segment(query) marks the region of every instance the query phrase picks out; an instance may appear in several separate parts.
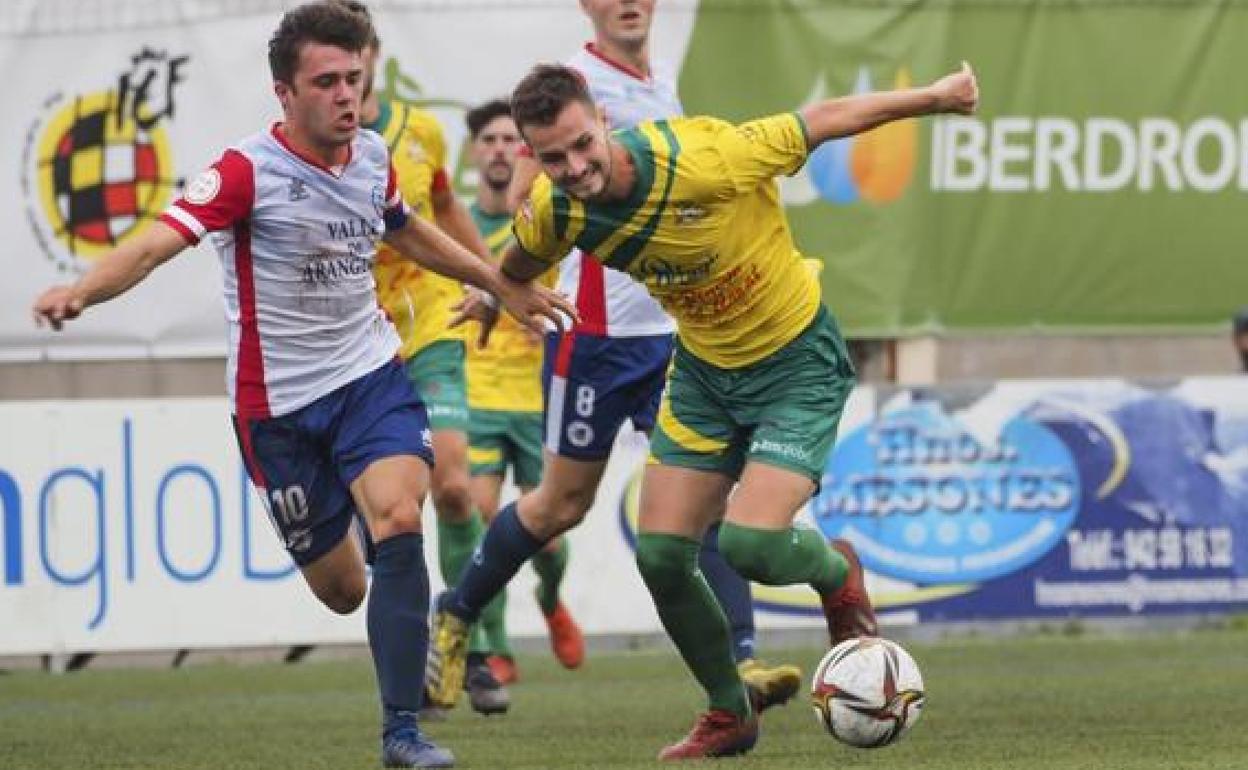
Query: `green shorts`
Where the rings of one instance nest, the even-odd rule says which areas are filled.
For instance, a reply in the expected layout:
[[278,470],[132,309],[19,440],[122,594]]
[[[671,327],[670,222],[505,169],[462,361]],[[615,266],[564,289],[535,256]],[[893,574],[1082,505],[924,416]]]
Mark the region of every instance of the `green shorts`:
[[405,368],[409,381],[414,385],[428,412],[430,428],[434,431],[453,430],[466,433],[468,429],[468,412],[466,394],[464,357],[466,348],[462,341],[452,340],[438,340],[421,349],[405,363]]
[[542,452],[543,418],[541,412],[472,409],[469,433],[469,450],[470,470],[471,476],[494,475],[503,476],[508,465],[513,467],[515,485],[524,488],[536,487],[540,481],[543,461]]
[[721,369],[697,358],[678,342],[658,419],[651,442],[651,457],[660,464],[718,472],[738,479],[747,460],[786,468],[807,476],[818,485],[835,438],[840,417],[855,382],[855,372],[844,341],[830,313],[822,306],[812,323],[793,341],[759,362],[736,369]]

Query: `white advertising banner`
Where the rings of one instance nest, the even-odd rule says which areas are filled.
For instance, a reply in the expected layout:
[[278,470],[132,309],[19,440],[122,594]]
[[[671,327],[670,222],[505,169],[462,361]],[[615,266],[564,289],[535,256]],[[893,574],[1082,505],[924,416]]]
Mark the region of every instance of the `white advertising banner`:
[[[281,16],[277,7],[244,15],[224,15],[220,3],[188,2],[151,12],[151,19],[115,0],[113,17],[94,30],[65,20],[66,33],[44,28],[23,35],[20,24],[0,28],[0,63],[23,74],[12,85],[0,122],[0,167],[12,172],[0,189],[0,205],[8,237],[0,256],[7,278],[0,285],[0,360],[71,359],[224,355],[224,329],[218,260],[209,246],[198,247],[159,269],[146,283],[125,296],[95,309],[63,335],[35,329],[28,310],[35,295],[51,283],[72,280],[113,246],[147,227],[193,176],[231,144],[281,118],[267,66],[267,42]],[[475,181],[460,156],[464,135],[463,117],[466,107],[506,93],[534,62],[567,59],[591,33],[576,0],[428,2],[387,3],[375,15],[383,46],[376,86],[384,93],[433,110],[446,130],[455,187],[466,193]],[[655,23],[654,54],[676,65],[683,56],[693,24],[696,2],[666,3]],[[82,0],[84,16],[97,19],[97,2]],[[57,9],[70,16],[73,4],[61,3]]]
[[[0,405],[0,655],[68,652],[229,647],[364,641],[364,610],[342,618],[321,606],[306,587],[273,533],[265,508],[244,475],[224,399],[169,399],[99,402],[32,402]],[[634,564],[633,549],[637,478],[646,450],[645,436],[627,431],[621,436],[587,521],[570,534],[571,556],[562,596],[588,634],[650,634],[662,629]],[[778,611],[757,613],[760,627],[820,627],[822,621],[810,614],[814,593],[799,587],[787,595],[759,587],[755,598]],[[518,637],[546,634],[533,594],[536,577],[525,567],[512,583],[507,612],[509,630]],[[440,589],[433,510],[426,506],[426,549],[435,591]],[[859,390],[851,404],[848,427],[862,423],[869,414],[870,390]]]

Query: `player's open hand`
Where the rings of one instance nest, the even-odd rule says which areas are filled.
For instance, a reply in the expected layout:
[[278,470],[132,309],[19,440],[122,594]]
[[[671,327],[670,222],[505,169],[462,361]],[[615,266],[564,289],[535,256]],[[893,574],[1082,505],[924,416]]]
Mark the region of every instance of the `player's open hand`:
[[85,306],[85,301],[78,293],[74,291],[72,286],[58,285],[48,289],[39,296],[32,307],[32,314],[36,325],[42,327],[45,323],[58,332],[62,327],[64,322],[79,317]]
[[469,321],[477,321],[480,325],[477,341],[478,349],[486,347],[491,333],[499,318],[498,301],[485,292],[472,286],[467,286],[464,298],[453,306],[454,315],[448,325],[452,328],[459,326]]
[[561,332],[568,330],[570,321],[574,322],[580,320],[575,305],[564,295],[534,282],[519,282],[510,280],[504,277],[500,282],[499,298],[508,312],[518,320],[520,324],[534,333],[544,334],[548,322]]
[[979,90],[976,76],[969,63],[963,61],[960,70],[945,76],[934,82],[930,87],[936,95],[938,102],[937,112],[970,115],[976,111],[979,99]]

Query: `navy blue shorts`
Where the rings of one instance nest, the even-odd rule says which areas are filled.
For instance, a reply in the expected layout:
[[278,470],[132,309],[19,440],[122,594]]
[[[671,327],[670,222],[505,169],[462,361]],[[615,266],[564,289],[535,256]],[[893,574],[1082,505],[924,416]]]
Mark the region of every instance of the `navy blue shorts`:
[[570,333],[561,335],[547,335],[543,371],[545,399],[545,448],[554,454],[580,460],[601,460],[608,457],[619,429],[628,418],[638,430],[649,432],[654,426],[674,343],[673,335],[614,338]]
[[285,416],[257,419],[234,416],[234,428],[249,476],[266,504],[271,519],[292,559],[301,566],[311,563],[336,546],[349,531],[357,510],[349,486],[375,460],[398,455],[414,455],[433,465],[430,431],[425,407],[396,359]]

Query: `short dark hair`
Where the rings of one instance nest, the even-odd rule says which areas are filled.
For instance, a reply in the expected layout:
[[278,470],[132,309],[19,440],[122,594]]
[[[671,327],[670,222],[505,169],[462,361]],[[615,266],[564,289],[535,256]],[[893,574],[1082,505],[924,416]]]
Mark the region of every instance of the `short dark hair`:
[[380,39],[377,34],[370,11],[366,4],[357,0],[336,0],[353,12],[361,15],[369,22],[372,33],[368,43],[368,46],[374,49],[380,49]]
[[304,45],[310,42],[338,47],[351,52],[361,52],[375,36],[371,23],[367,17],[350,9],[338,0],[322,0],[297,7],[285,14],[269,42],[269,62],[274,81],[291,83]]
[[511,106],[505,99],[496,98],[479,105],[468,111],[465,118],[471,139],[475,139],[484,128],[498,117],[511,117]]
[[551,126],[565,107],[572,102],[579,101],[592,108],[594,104],[584,77],[577,71],[567,66],[554,64],[539,64],[533,68],[515,88],[511,99],[511,113],[518,127],[528,125]]

